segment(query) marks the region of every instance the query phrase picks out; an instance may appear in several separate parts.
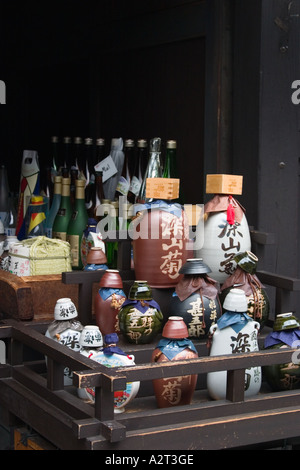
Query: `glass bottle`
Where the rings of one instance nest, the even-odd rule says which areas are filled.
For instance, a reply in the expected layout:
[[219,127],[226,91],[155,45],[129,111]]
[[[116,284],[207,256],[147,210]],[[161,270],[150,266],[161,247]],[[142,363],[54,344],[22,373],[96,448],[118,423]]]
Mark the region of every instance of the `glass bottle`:
[[103,160],[105,157],[105,139],[103,138],[98,138],[96,141],[96,164]]
[[97,210],[98,208],[101,204],[104,199],[103,180],[103,172],[101,171],[96,171],[95,174],[95,192],[94,197],[93,204],[91,208],[88,212],[90,217],[94,217],[95,219],[99,221],[99,217],[97,215]]
[[137,143],[137,153],[135,161],[135,165],[134,167],[129,189],[127,196],[128,201],[133,204],[138,196],[145,172],[147,164],[147,141],[144,139],[139,139]]
[[78,169],[78,173],[79,175],[84,166],[83,164],[82,147],[82,138],[80,137],[75,137],[74,140],[74,156],[72,159],[72,166],[76,167]]
[[93,204],[94,195],[95,191],[95,171],[94,166],[95,164],[93,156],[93,139],[89,138],[86,138],[84,147],[85,151],[85,168],[84,175],[86,179],[85,194],[85,201],[87,210],[89,211]]
[[43,196],[32,196],[27,212],[25,225],[26,229],[26,237],[31,238],[39,236],[46,236],[46,227],[45,202]]
[[4,227],[4,229],[8,226],[9,222],[10,203],[9,200],[9,186],[8,181],[7,170],[6,168],[3,164],[0,168],[0,217]]
[[85,181],[79,178],[76,182],[76,191],[75,206],[68,225],[67,232],[67,240],[70,244],[71,250],[71,261],[73,269],[82,269],[83,267],[81,256],[81,242],[82,236],[87,224],[88,216],[85,204]]
[[70,178],[62,178],[61,200],[59,209],[56,216],[53,224],[52,233],[52,238],[57,238],[66,241],[67,237],[67,230],[70,219],[72,214],[72,210],[70,196]]
[[64,147],[64,155],[61,164],[61,168],[66,168],[69,170],[71,166],[71,138],[69,137],[64,137],[63,141]]
[[132,173],[132,167],[134,163],[134,142],[132,139],[128,139],[125,141],[124,152],[124,162],[121,176],[120,177],[116,188],[116,192],[115,197],[117,198],[121,196],[126,196],[129,190]]
[[162,177],[162,169],[160,156],[161,154],[161,139],[158,137],[151,139],[150,144],[149,158],[147,166],[143,180],[137,200],[137,202],[141,203],[150,202],[150,198],[146,198],[146,182],[147,178]]
[[52,204],[48,213],[46,221],[46,233],[47,237],[52,238],[52,229],[55,218],[59,209],[61,200],[62,184],[62,177],[60,176],[55,176],[54,181],[54,188]]
[[[177,162],[176,158],[177,146],[177,142],[174,140],[168,140],[166,144],[166,155],[164,168],[162,177],[167,178],[178,178]],[[175,200],[172,201],[174,202],[179,202],[183,205],[183,199],[182,190],[180,186],[179,193],[179,198]]]
[[57,136],[52,136],[51,139],[51,151],[52,167],[55,173],[57,172],[58,168],[59,161],[58,148],[59,140]]

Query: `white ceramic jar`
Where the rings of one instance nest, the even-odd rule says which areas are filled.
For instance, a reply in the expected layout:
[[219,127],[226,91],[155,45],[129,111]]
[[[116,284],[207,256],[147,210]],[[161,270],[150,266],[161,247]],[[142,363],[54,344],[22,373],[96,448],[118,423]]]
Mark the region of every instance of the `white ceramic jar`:
[[[54,310],[54,320],[48,327],[45,336],[52,339],[57,342],[64,345],[73,350],[79,352],[80,348],[79,340],[83,326],[77,318],[78,314],[76,307],[70,298],[61,298],[57,300]],[[64,370],[64,385],[72,385],[73,379],[72,373],[67,366]]]
[[[212,337],[212,342],[210,352],[210,356],[217,356],[230,354],[245,353],[259,350],[258,345],[258,335],[260,324],[246,314],[247,308],[247,300],[244,292],[240,289],[232,289],[226,298],[223,306],[227,311],[210,330]],[[207,374],[207,389],[211,398],[216,399],[226,399],[227,375],[227,370],[223,371],[211,372]],[[262,375],[261,367],[255,366],[245,370],[245,381],[244,385],[245,397],[256,395],[259,391],[261,387]]]

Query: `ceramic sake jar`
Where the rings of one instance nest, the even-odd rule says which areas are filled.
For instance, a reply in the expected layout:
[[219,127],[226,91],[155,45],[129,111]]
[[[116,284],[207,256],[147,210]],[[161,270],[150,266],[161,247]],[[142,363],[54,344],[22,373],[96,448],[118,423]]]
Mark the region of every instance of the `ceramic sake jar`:
[[[79,341],[80,349],[80,354],[91,359],[98,353],[102,350],[103,346],[103,338],[98,326],[94,325],[85,325],[80,335]],[[86,388],[82,389],[77,389],[78,396],[82,399],[88,401],[94,402],[95,393],[93,388]]]
[[[210,356],[217,356],[231,354],[245,353],[259,350],[257,339],[260,325],[247,315],[247,300],[243,290],[235,288],[230,291],[225,300],[223,306],[225,312],[217,322],[217,324],[212,326],[210,331],[212,338],[210,352]],[[207,387],[210,397],[217,400],[226,398],[227,376],[227,371],[208,372],[207,376]],[[245,370],[244,389],[245,397],[256,395],[259,391],[261,387],[262,374],[261,367],[255,366]]]
[[105,270],[109,269],[108,268],[107,264],[107,258],[102,248],[94,246],[90,248],[86,258],[86,263],[84,267],[84,271]]
[[[234,258],[239,252],[251,251],[251,243],[250,232],[244,209],[231,195],[217,194],[204,206],[204,239],[202,247],[195,251],[195,257],[201,257],[211,267],[211,277],[221,284],[233,273],[236,266]],[[199,223],[203,224],[203,219]]]
[[105,335],[113,332],[120,333],[119,322],[119,316],[118,318],[119,311],[126,299],[126,296],[123,290],[123,282],[118,270],[107,269],[100,280],[98,291],[94,299],[94,308],[96,323],[103,335]]
[[217,319],[221,316],[222,310],[218,294],[219,290],[219,284],[207,275],[211,272],[209,267],[204,263],[202,259],[195,258],[188,259],[179,272],[184,276],[178,283],[171,299],[168,313],[172,316],[177,315],[182,317],[188,329],[188,334],[189,338],[202,338],[206,337],[211,326],[216,323]]
[[[193,343],[188,337],[187,327],[182,318],[178,316],[170,316],[163,329],[162,337],[152,354],[151,362],[156,363],[189,359],[198,357],[197,351]],[[197,379],[197,374],[192,375],[181,376],[161,378],[153,380],[153,386],[158,408],[165,408],[189,404],[191,403],[196,385]]]
[[139,344],[145,344],[149,343],[162,331],[163,319],[163,315],[159,306],[152,296],[152,290],[146,281],[135,281],[131,287],[128,295],[128,299],[124,302],[119,312],[119,327],[123,337],[130,343]]
[[175,287],[181,277],[179,271],[189,256],[189,230],[188,219],[182,207],[178,204],[174,204],[163,201],[156,201],[141,206],[139,211],[139,205],[136,205],[137,217],[132,221],[133,237],[133,255],[135,275],[136,279],[146,279],[148,283],[151,287],[162,288],[168,288]]
[[233,287],[237,287],[240,289],[244,290],[248,303],[247,314],[256,321],[260,323],[260,329],[262,330],[268,319],[270,310],[270,302],[266,291],[256,275],[256,271],[258,260],[257,256],[253,253],[248,251],[235,255],[234,260],[236,263],[236,268],[232,275],[228,277],[221,287],[220,301],[223,303],[227,295]]
[[[273,330],[265,339],[264,346],[265,349],[298,348],[300,343],[300,324],[298,319],[290,312],[288,313],[278,314],[274,323]],[[276,364],[263,367],[263,375],[272,390],[277,391],[292,390],[300,388],[300,366],[299,355],[297,352],[294,356],[291,352],[291,362],[284,364]]]
[[[128,355],[120,348],[117,345],[119,338],[115,332],[104,336],[104,348],[91,356],[91,359],[109,368],[116,367],[131,366],[135,364],[133,355]],[[126,390],[121,390],[114,392],[114,413],[121,413],[125,411],[125,407],[133,400],[139,391],[140,384],[139,380],[134,382],[126,382]],[[90,388],[87,392],[91,401],[95,401],[95,390]]]
[[[61,298],[57,300],[54,310],[54,320],[48,327],[45,336],[77,352],[81,351],[79,341],[83,326],[78,319],[78,313],[75,305],[70,298]],[[72,385],[73,379],[73,374],[67,366],[64,370],[64,385]]]

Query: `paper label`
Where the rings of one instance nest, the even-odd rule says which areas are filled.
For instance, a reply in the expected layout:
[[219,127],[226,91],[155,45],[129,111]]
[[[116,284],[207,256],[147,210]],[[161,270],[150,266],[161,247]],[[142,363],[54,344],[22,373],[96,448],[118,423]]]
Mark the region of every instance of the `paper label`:
[[102,176],[102,181],[103,183],[116,174],[118,171],[113,160],[111,156],[110,155],[104,159],[96,165],[94,167],[95,171],[102,171],[103,175]]

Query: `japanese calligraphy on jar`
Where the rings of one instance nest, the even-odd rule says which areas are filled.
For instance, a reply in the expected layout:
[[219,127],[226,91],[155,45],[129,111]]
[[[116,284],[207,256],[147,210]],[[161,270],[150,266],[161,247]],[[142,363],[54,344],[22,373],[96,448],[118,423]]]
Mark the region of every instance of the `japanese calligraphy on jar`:
[[166,204],[162,207],[157,207],[145,210],[135,219],[135,232],[137,236],[133,241],[134,266],[136,277],[140,279],[146,279],[151,287],[167,288],[175,286],[181,277],[179,271],[188,257],[189,241],[189,229],[188,220],[183,210],[177,205],[170,205]]

